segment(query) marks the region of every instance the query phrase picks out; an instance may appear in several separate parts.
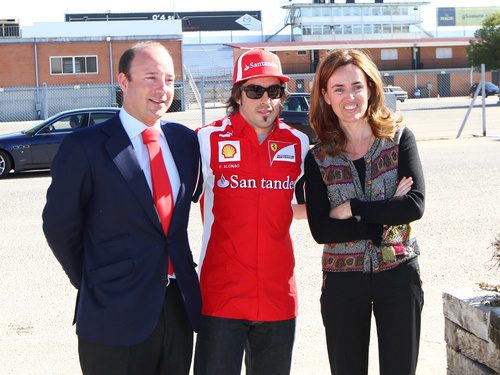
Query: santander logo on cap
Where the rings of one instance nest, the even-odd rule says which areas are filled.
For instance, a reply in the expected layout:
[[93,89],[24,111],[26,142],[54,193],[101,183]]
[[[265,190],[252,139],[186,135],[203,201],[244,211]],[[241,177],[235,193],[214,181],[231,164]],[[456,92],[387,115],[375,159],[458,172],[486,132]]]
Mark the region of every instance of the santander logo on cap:
[[266,66],[274,67],[275,68],[281,70],[280,66],[273,62],[263,61],[261,62],[255,62],[257,63],[251,62],[245,66],[244,70],[246,71],[250,69],[255,68]]
[[235,64],[233,76],[233,84],[253,78],[264,77],[275,77],[279,79],[284,83],[291,79],[287,76],[283,75],[279,58],[274,53],[261,49],[252,49],[240,55]]

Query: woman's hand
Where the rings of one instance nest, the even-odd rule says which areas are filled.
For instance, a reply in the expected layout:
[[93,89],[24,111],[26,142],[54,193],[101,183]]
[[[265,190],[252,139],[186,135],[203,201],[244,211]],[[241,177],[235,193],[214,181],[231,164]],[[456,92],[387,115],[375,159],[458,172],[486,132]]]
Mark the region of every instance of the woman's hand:
[[[331,209],[329,215],[331,218],[338,219],[348,219],[352,217],[352,214],[350,202],[349,200]],[[413,184],[412,177],[403,177],[398,184],[394,196],[402,196],[406,194],[410,191]]]
[[413,183],[412,177],[403,177],[398,184],[394,196],[402,196],[408,193],[411,189],[411,187]]
[[350,202],[349,200],[345,202],[336,207],[332,208],[329,215],[331,218],[338,219],[348,219],[352,217],[352,214]]

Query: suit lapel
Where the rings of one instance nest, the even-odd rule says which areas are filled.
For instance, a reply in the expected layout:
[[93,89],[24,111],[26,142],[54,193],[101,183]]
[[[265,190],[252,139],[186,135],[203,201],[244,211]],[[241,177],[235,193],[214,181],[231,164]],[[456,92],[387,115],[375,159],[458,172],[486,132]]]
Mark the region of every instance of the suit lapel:
[[140,167],[138,162],[132,145],[129,138],[122,125],[118,115],[111,120],[101,128],[109,137],[105,143],[105,147],[109,155],[118,169],[149,218],[153,224],[158,230],[162,231],[161,224],[155,209],[151,192],[143,172]]

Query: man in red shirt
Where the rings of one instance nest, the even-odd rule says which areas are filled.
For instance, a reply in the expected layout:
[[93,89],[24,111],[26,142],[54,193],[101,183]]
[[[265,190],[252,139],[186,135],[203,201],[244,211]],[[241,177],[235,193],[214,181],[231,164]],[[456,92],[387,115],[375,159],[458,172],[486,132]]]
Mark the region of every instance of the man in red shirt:
[[253,49],[242,54],[235,63],[231,96],[227,104],[228,116],[198,131],[202,158],[204,230],[200,270],[203,321],[196,343],[195,374],[240,375],[243,354],[246,348],[246,367],[253,374],[289,374],[290,369],[297,311],[297,299],[294,275],[294,255],[289,230],[292,218],[305,218],[302,177],[304,159],[309,147],[308,136],[279,121],[279,115],[285,96],[285,84],[290,78],[283,75],[278,57],[273,53],[260,49]]

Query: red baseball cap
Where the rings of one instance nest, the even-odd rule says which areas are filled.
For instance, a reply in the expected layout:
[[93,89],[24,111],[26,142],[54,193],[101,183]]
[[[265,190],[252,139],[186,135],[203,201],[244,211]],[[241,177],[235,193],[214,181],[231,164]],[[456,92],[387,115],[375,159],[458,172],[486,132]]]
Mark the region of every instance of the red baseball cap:
[[234,67],[233,80],[233,84],[250,79],[260,77],[275,77],[279,79],[284,83],[291,79],[287,76],[283,75],[279,58],[273,53],[263,49],[251,49],[238,57]]

